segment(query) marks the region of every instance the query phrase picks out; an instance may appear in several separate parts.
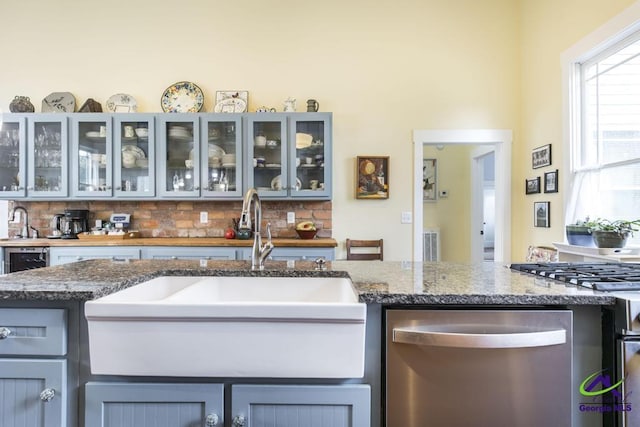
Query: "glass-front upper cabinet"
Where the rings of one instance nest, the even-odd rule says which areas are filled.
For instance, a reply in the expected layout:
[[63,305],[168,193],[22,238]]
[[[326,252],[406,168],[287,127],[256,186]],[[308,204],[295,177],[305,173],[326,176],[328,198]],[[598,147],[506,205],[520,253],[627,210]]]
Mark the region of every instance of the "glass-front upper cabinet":
[[206,197],[219,198],[236,198],[242,196],[242,144],[241,115],[237,114],[201,114],[201,141],[206,141],[206,148],[202,149],[200,160],[201,180],[201,194]]
[[36,116],[28,117],[28,162],[27,197],[40,198],[59,198],[68,196],[68,128],[67,115],[55,114],[40,114]]
[[269,198],[283,198],[288,196],[290,188],[290,182],[287,177],[287,115],[279,113],[258,113],[247,118],[247,140],[246,144],[247,154],[247,185],[258,190],[260,197]]
[[167,114],[160,116],[158,125],[159,133],[157,138],[159,158],[158,165],[159,194],[163,197],[170,198],[187,198],[200,196],[200,179],[201,151],[198,115],[178,113],[174,114]]
[[303,113],[301,114],[292,114],[289,118],[289,138],[290,144],[289,169],[296,172],[289,177],[296,180],[295,187],[293,182],[289,183],[292,196],[318,199],[331,197],[331,176],[332,146],[331,123],[332,117],[331,113]]
[[113,145],[114,149],[114,196],[119,197],[131,197],[142,198],[155,196],[155,162],[156,158],[155,145],[155,115],[123,113],[114,115]]
[[71,194],[75,197],[101,198],[113,196],[112,186],[113,182],[112,177],[112,124],[110,115],[91,113],[77,113],[71,117],[71,179]]
[[26,117],[14,114],[8,115],[0,115],[0,198],[12,198],[25,196],[26,182]]

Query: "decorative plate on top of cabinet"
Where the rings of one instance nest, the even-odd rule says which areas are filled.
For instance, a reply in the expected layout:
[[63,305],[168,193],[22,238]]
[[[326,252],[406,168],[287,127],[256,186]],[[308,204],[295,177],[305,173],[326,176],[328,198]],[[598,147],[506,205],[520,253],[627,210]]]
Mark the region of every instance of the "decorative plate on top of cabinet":
[[41,112],[54,112],[71,113],[75,111],[75,97],[69,92],[54,92],[45,97],[42,102]]
[[120,93],[112,96],[107,100],[106,105],[107,111],[112,113],[127,112],[137,112],[137,102],[133,96],[126,94]]
[[204,103],[204,96],[202,90],[195,84],[191,82],[183,81],[169,86],[164,92],[161,98],[161,106],[164,112],[177,113],[199,112],[202,108]]

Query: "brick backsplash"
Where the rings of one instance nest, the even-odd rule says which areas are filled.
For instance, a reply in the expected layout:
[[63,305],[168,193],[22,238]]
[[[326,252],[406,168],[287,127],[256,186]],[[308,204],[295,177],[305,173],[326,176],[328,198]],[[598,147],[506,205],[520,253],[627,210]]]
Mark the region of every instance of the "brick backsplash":
[[[242,201],[129,201],[25,202],[9,202],[9,210],[14,206],[24,206],[28,211],[30,225],[37,229],[41,237],[51,234],[50,223],[54,214],[63,213],[65,209],[86,209],[90,211],[89,218],[90,227],[94,225],[96,219],[109,220],[111,213],[132,213],[131,230],[140,230],[142,237],[223,237],[226,229],[230,227],[234,218],[239,218],[242,207]],[[270,222],[273,237],[296,237],[295,225],[286,223],[287,212],[294,211],[296,216],[296,223],[305,220],[313,220],[318,228],[318,237],[332,237],[332,201],[262,201],[262,229],[266,231],[266,223]],[[21,225],[9,223],[9,237],[19,233]],[[208,224],[200,224],[200,211],[208,211]]]

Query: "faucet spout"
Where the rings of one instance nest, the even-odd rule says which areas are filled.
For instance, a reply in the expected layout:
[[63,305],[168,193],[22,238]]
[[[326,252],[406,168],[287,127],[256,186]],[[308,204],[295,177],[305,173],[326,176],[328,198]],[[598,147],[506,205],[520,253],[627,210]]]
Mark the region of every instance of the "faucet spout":
[[[263,270],[265,261],[273,249],[274,246],[271,240],[270,223],[267,227],[267,241],[263,246],[261,235],[262,207],[256,188],[250,188],[245,195],[243,206],[238,227],[238,229],[251,230],[253,225],[254,240],[252,249],[251,264],[252,270]],[[253,223],[251,217],[251,208],[253,204]]]
[[29,227],[28,212],[24,207],[20,206],[14,206],[10,211],[8,220],[10,222],[14,221],[16,211],[21,211],[23,214],[23,226],[21,230],[21,234],[20,237],[25,238],[29,238]]

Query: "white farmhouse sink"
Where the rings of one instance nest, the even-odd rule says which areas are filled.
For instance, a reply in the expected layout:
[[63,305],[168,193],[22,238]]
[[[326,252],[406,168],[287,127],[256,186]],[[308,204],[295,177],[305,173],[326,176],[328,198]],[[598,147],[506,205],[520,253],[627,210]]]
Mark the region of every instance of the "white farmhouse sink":
[[359,302],[349,279],[312,277],[173,277],[167,276],[154,279],[84,304],[89,330],[91,370],[94,374],[170,376],[324,378],[354,378],[363,376],[366,305]]

